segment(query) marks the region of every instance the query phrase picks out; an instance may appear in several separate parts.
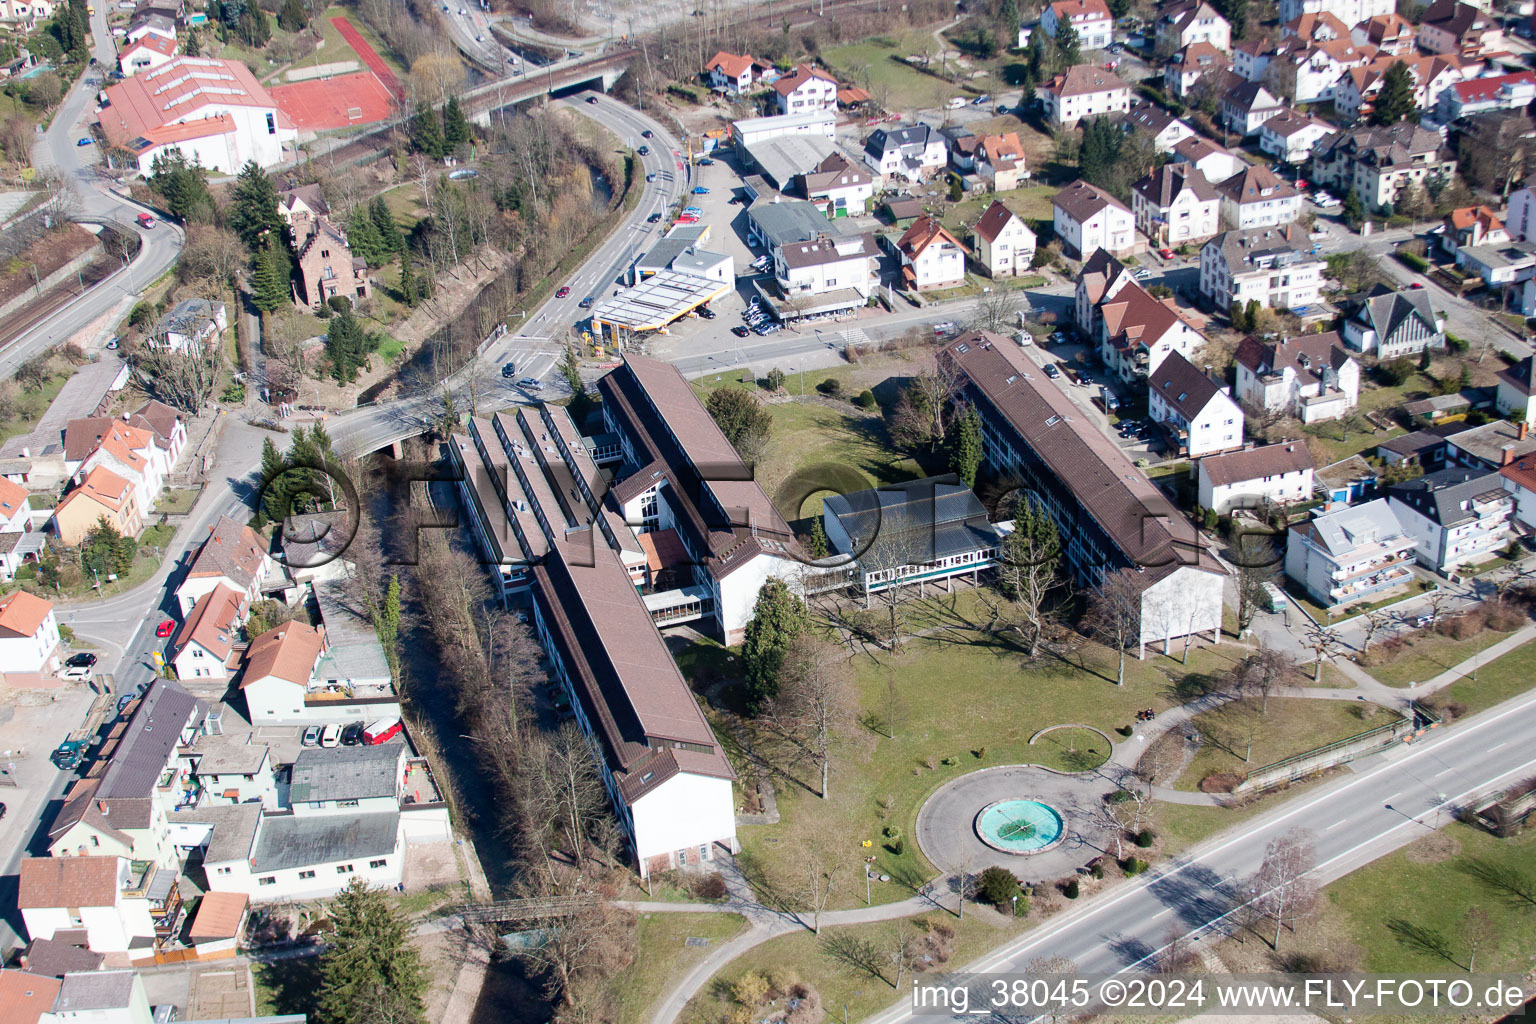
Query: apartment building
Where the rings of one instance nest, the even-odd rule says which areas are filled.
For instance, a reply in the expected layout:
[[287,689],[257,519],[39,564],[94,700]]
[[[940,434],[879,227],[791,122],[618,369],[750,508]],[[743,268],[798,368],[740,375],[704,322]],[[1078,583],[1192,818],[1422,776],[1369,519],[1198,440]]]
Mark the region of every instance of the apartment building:
[[1299,190],[1265,166],[1249,165],[1237,174],[1217,185],[1216,189],[1220,196],[1221,219],[1225,227],[1242,231],[1265,227],[1291,224],[1300,215],[1302,208],[1302,196]]
[[1305,444],[1298,441],[1288,441],[1200,459],[1197,468],[1198,504],[1224,515],[1241,508],[1260,508],[1266,505],[1283,506],[1292,502],[1304,502],[1312,499],[1315,463]]
[[999,201],[994,201],[983,214],[972,231],[972,255],[991,278],[1012,277],[1030,273],[1036,249],[1036,235],[1020,217]]
[[1041,11],[1040,28],[1053,38],[1058,34],[1062,22],[1069,21],[1077,34],[1082,51],[1100,50],[1109,46],[1113,37],[1113,16],[1104,0],[1057,0]]
[[1312,165],[1312,182],[1335,190],[1336,195],[1352,190],[1369,210],[1378,210],[1397,201],[1404,187],[1411,183],[1426,185],[1449,176],[1456,166],[1439,134],[1410,121],[1388,126],[1360,126],[1329,137],[1314,150]]
[[1453,466],[1387,488],[1387,498],[1398,521],[1417,544],[1418,563],[1443,575],[1496,556],[1513,535],[1512,520],[1516,496],[1504,488],[1501,473]]
[[897,240],[896,247],[900,262],[903,288],[920,291],[958,286],[965,281],[965,259],[970,250],[937,220],[924,214]]
[[1341,418],[1359,403],[1360,368],[1337,333],[1330,332],[1270,340],[1248,337],[1239,344],[1236,354],[1236,398],[1245,407],[1273,415],[1293,416],[1306,424]]
[[1194,459],[1239,450],[1243,445],[1244,414],[1227,393],[1228,389],[1192,363],[1181,352],[1171,352],[1148,376],[1149,417],[1163,427],[1177,453]]
[[1160,8],[1155,23],[1155,38],[1157,48],[1162,51],[1172,51],[1197,42],[1207,43],[1223,52],[1231,49],[1231,25],[1207,0],[1176,0]]
[[1285,573],[1319,605],[1328,608],[1365,601],[1386,590],[1412,582],[1418,541],[1401,526],[1387,499],[1381,498],[1365,503],[1317,513],[1311,520],[1290,527],[1285,556]]
[[953,339],[941,352],[941,359],[959,375],[965,397],[981,417],[986,465],[1001,478],[1031,489],[1055,521],[1062,542],[1065,568],[1078,582],[1095,589],[1112,573],[1131,582],[1139,595],[1140,622],[1135,643],[1139,653],[1149,644],[1162,644],[1167,651],[1176,637],[1197,636],[1219,642],[1225,572],[1192,525],[1104,433],[1006,337],[973,330]]
[[1062,242],[1069,256],[1080,259],[1102,248],[1115,256],[1127,256],[1137,249],[1134,214],[1105,190],[1083,181],[1077,181],[1059,191],[1053,198],[1053,222],[1055,234]]
[[1216,309],[1228,310],[1235,301],[1245,305],[1252,299],[1265,308],[1297,309],[1315,304],[1320,298],[1325,265],[1323,260],[1312,253],[1312,244],[1300,228],[1294,224],[1281,227],[1265,227],[1244,231],[1226,231],[1212,238],[1201,248],[1200,287],[1202,296]]
[[1076,126],[1083,118],[1125,113],[1130,107],[1130,86],[1109,71],[1095,65],[1083,64],[1074,66],[1056,75],[1040,87],[1046,121],[1052,128],[1068,128]]
[[[1098,303],[1094,318],[1096,330],[1091,339],[1096,345],[1107,370],[1125,384],[1139,384],[1156,372],[1164,361],[1174,355],[1191,356],[1207,339],[1181,314],[1174,299],[1157,299],[1135,280],[1118,280],[1120,286]],[[1100,249],[1086,264],[1097,270],[1111,258]]]
[[1221,194],[1192,163],[1169,163],[1132,185],[1132,209],[1137,229],[1156,245],[1173,247],[1205,241],[1220,229]]

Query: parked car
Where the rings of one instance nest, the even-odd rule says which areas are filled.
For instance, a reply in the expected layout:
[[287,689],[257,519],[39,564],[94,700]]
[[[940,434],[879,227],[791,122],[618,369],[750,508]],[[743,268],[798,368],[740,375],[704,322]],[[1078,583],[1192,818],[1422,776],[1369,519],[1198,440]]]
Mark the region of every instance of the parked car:
[[1166,260],[1170,260],[1174,258],[1175,254],[1171,248],[1164,247],[1157,250],[1160,257]]
[[738,325],[731,328],[731,333],[739,338],[745,338],[750,334],[750,330],[747,327]]
[[400,718],[385,718],[374,722],[367,726],[363,733],[363,742],[367,745],[379,745],[400,734],[403,727]]
[[363,741],[364,733],[364,724],[360,722],[353,722],[344,727],[341,736],[341,744],[345,746],[359,745]]
[[697,186],[692,189],[692,194],[697,195],[706,195],[710,194],[710,188],[703,186]]
[[166,638],[171,636],[175,628],[175,624],[173,620],[167,619],[159,623],[155,631],[156,638]]
[[91,145],[93,141],[90,137],[83,137],[77,140],[77,147],[82,147]]
[[714,319],[717,314],[707,306],[701,306],[698,310],[699,315],[705,319]]
[[317,746],[320,740],[321,727],[317,725],[311,725],[305,729],[301,739],[301,745],[304,747],[313,747]]
[[136,218],[138,225],[145,229],[153,228],[156,222],[155,218],[151,215],[147,213],[139,213]]
[[98,658],[95,654],[87,652],[80,652],[71,656],[66,662],[67,667],[81,667],[89,669],[97,663]]
[[713,166],[716,162],[711,158],[706,157],[698,160],[697,163],[700,166]]
[[1046,376],[1054,380],[1060,378],[1061,374],[1059,370],[1055,364],[1045,364],[1044,369]]
[[135,694],[126,694],[119,698],[116,706],[118,715],[121,715],[132,703],[140,698]]
[[339,745],[341,730],[340,726],[333,723],[324,725],[321,731],[319,741],[320,747],[332,748]]

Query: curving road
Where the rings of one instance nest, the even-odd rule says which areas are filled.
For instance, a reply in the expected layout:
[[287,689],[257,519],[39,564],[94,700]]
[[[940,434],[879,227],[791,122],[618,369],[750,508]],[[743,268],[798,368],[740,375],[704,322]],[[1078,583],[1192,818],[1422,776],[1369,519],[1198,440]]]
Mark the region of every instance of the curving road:
[[[664,213],[687,187],[686,170],[678,170],[680,143],[665,125],[602,94],[590,92],[560,103],[597,121],[631,147],[647,146],[651,152],[639,158],[642,172],[657,174],[656,182],[638,184],[645,190],[634,210],[569,279],[561,283],[571,288],[566,298],[551,297],[515,325],[507,335],[488,346],[470,370],[457,374],[452,384],[458,408],[467,407],[471,398],[495,395],[500,406],[534,397],[502,376],[502,365],[514,363],[514,379],[547,377],[561,359],[570,327],[586,315],[579,304],[588,294],[601,298],[616,288],[627,267],[666,231],[667,218],[653,224],[647,222],[652,213]],[[375,406],[359,408],[331,417],[326,423],[337,451],[345,456],[370,452],[425,430],[443,410],[442,393],[434,392]]]
[[[134,224],[137,216],[148,209],[114,192],[101,164],[100,143],[93,138],[90,126],[104,71],[115,66],[116,56],[106,24],[107,3],[101,3],[92,21],[94,54],[102,67],[88,69],[76,82],[61,103],[46,133],[35,143],[31,160],[39,171],[57,174],[73,192],[74,219],[86,222],[110,221],[135,228],[143,243],[134,261],[8,344],[0,355],[0,377],[10,377],[21,362],[47,348],[67,341],[88,324],[141,293],[175,263],[184,241],[181,229],[158,218],[154,227],[145,231]],[[92,137],[90,146],[78,146],[78,139]]]

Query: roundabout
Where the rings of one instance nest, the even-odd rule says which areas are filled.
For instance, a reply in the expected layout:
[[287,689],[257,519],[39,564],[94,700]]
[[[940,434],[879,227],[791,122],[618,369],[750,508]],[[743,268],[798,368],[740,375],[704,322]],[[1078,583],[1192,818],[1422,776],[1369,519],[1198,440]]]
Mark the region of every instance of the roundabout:
[[1104,798],[1119,788],[1108,773],[1094,772],[1067,774],[1036,765],[1009,765],[978,770],[946,782],[929,797],[918,812],[915,837],[926,858],[945,873],[978,872],[989,866],[1000,866],[1032,882],[1068,875],[1100,855],[1114,852],[1113,833]]

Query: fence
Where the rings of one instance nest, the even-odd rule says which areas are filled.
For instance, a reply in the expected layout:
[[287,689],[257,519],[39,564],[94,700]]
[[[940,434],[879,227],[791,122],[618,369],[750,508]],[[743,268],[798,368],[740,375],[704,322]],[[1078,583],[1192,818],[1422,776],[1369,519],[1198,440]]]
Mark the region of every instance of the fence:
[[[1440,720],[1425,710],[1415,707],[1414,714],[1349,737],[1316,748],[1250,771],[1233,792],[1241,793],[1260,790],[1283,783],[1295,781],[1309,775],[1390,746],[1393,742],[1409,740],[1426,728],[1434,728]],[[1425,724],[1419,725],[1421,717]]]

